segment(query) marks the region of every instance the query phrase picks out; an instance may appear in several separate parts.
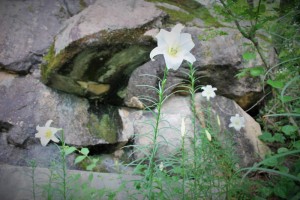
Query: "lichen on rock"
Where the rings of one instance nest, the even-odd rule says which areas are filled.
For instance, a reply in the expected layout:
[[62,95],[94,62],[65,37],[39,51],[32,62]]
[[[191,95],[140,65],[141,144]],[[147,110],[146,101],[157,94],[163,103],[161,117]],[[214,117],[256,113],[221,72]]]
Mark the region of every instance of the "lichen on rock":
[[99,108],[99,110],[91,110],[91,115],[90,113],[88,124],[87,124],[89,131],[93,137],[105,140],[106,142],[110,144],[114,144],[118,142],[118,133],[120,128],[119,126],[117,117],[115,111],[112,107],[107,107],[109,108]]

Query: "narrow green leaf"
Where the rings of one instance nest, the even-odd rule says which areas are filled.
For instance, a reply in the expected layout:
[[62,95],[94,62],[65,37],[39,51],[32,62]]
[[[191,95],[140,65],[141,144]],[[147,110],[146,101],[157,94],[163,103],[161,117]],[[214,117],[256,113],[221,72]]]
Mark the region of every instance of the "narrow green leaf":
[[300,112],[299,114],[297,113],[281,113],[279,114],[272,114],[266,115],[264,116],[273,117],[285,116],[300,117]]
[[281,89],[284,87],[284,83],[280,81],[274,81],[270,79],[268,81],[267,79],[267,84],[268,84],[274,88]]
[[75,163],[76,164],[77,164],[84,160],[86,157],[87,156],[78,156],[77,158],[76,156]]
[[86,156],[88,155],[89,151],[89,149],[87,148],[83,148],[80,150],[80,154],[81,153]]

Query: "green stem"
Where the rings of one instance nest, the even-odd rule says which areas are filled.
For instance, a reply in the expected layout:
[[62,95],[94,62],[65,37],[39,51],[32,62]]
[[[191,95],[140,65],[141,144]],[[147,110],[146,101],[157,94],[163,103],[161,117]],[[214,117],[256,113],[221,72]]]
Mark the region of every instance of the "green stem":
[[199,182],[199,181],[196,175],[197,175],[198,163],[199,158],[198,157],[197,146],[196,146],[198,138],[196,127],[196,119],[197,115],[196,114],[195,95],[196,94],[195,87],[196,81],[195,74],[195,70],[192,65],[189,65],[190,69],[190,75],[189,73],[190,83],[190,88],[189,88],[191,96],[191,109],[193,114],[192,118],[193,134],[194,139],[193,140],[193,149],[194,155],[193,162],[194,166],[193,167],[194,171],[193,173],[195,177],[193,183],[193,191],[196,191],[192,194],[194,194],[193,199],[197,199],[197,186]]
[[36,189],[35,184],[35,170],[37,166],[35,161],[31,161],[31,165],[32,173],[31,171],[32,185],[32,192],[33,200],[37,199],[36,198],[36,194],[35,187]]
[[152,152],[150,158],[149,165],[149,169],[148,167],[149,172],[147,175],[149,176],[148,189],[148,198],[151,199],[153,190],[152,191],[153,185],[153,177],[155,165],[155,157],[157,152],[158,146],[157,141],[159,129],[159,125],[161,117],[161,110],[164,99],[164,91],[167,79],[168,70],[167,66],[164,71],[164,75],[162,80],[160,84],[159,82],[159,87],[158,94],[159,98],[157,106],[157,112],[155,126],[154,130],[153,147]]
[[182,200],[186,199],[185,198],[185,146],[184,148],[185,140],[185,136],[182,136],[182,161],[181,166],[183,171],[182,172],[183,179],[182,182]]
[[[255,24],[253,25],[252,26],[250,30],[246,31],[242,28],[238,20],[234,20],[234,22],[237,28],[243,36],[244,37],[252,42],[260,57],[266,68],[269,69],[269,66],[260,49],[258,41],[255,38],[256,33],[257,29],[256,26],[258,22],[258,13],[260,8],[261,2],[261,0],[259,0],[259,3],[257,11],[257,15],[255,20]],[[225,10],[231,17],[236,18],[236,17],[229,7],[228,7],[224,1],[225,0],[220,0],[221,3],[225,9]]]
[[63,178],[63,199],[66,200],[67,198],[67,172],[66,155],[65,149],[66,147],[64,137],[64,131],[62,131],[62,136],[61,140],[62,144],[61,155],[62,162]]

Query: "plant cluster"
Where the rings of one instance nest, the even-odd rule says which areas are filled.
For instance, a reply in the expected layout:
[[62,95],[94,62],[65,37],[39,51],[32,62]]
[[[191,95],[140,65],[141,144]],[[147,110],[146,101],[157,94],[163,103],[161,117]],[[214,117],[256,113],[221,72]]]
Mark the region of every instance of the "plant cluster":
[[[210,85],[204,86],[195,86],[198,79],[195,75],[196,71],[192,64],[197,60],[189,51],[195,46],[189,33],[180,33],[183,28],[181,24],[176,25],[171,31],[161,30],[156,37],[158,45],[150,54],[151,59],[160,54],[164,56],[166,67],[162,78],[157,77],[159,81],[158,88],[153,88],[159,97],[157,102],[148,99],[155,104],[147,109],[153,116],[155,120],[149,123],[153,129],[152,134],[148,136],[152,145],[147,147],[132,145],[135,153],[142,153],[143,157],[135,160],[128,165],[136,167],[133,173],[141,178],[134,181],[135,191],[131,193],[130,199],[137,199],[141,196],[145,199],[294,199],[300,199],[300,134],[299,127],[300,105],[299,91],[300,85],[300,23],[299,2],[285,9],[270,8],[266,1],[262,0],[255,1],[237,0],[220,0],[220,4],[215,4],[215,12],[219,14],[224,22],[232,22],[244,37],[249,40],[250,51],[245,51],[242,56],[245,63],[257,58],[262,60],[262,65],[244,69],[237,74],[237,78],[249,76],[261,78],[265,94],[263,99],[257,103],[261,108],[256,120],[262,124],[263,134],[258,138],[268,144],[272,151],[264,160],[251,167],[241,169],[237,167],[237,161],[232,148],[224,148],[224,143],[229,147],[233,145],[231,139],[221,142],[217,138],[220,131],[220,119],[212,113],[210,107],[202,109],[204,120],[196,114],[195,95],[202,89],[201,95],[208,101],[216,96],[215,91],[218,90]],[[37,131],[36,137],[41,139],[41,143],[44,147],[51,141],[60,143],[61,163],[60,168],[50,169],[49,182],[44,186],[46,199],[75,199],[81,197],[98,199],[105,196],[114,199],[114,194],[106,191],[93,188],[89,185],[93,178],[91,174],[88,183],[77,183],[80,177],[67,175],[66,157],[73,152],[79,154],[75,160],[75,165],[86,159],[90,161],[87,170],[92,170],[96,167],[98,160],[89,157],[89,151],[86,147],[79,149],[65,144],[63,132],[59,138],[54,135],[62,129],[50,127],[52,121],[48,120],[45,127],[37,126]],[[189,67],[187,90],[190,96],[191,120],[192,124],[191,137],[187,137],[186,119],[182,119],[181,130],[174,130],[174,134],[181,134],[180,145],[174,155],[159,155],[159,149],[163,143],[170,145],[166,139],[160,135],[164,129],[159,126],[163,119],[162,110],[162,105],[170,95],[166,95],[166,85],[169,69],[177,70],[184,60],[188,61]],[[278,56],[278,64],[273,64],[269,62],[260,41],[266,38],[266,33],[272,36],[270,40],[276,49]],[[230,117],[230,124],[225,125],[238,131],[245,127],[245,120],[240,114]],[[203,36],[199,36],[198,40],[208,40],[219,35],[226,35],[226,32],[212,30],[210,34]],[[36,164],[32,161],[32,179],[33,199],[37,199],[35,194],[37,183],[34,177]],[[74,191],[80,187],[85,189],[81,195],[74,196]],[[212,117],[216,120],[218,124],[211,124]]]

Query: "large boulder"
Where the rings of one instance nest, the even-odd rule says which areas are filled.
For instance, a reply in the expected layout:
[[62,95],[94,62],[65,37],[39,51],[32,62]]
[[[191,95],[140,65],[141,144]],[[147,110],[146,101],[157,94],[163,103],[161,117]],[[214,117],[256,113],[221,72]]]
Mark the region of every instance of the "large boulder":
[[146,31],[159,23],[165,15],[162,11],[158,10],[154,5],[143,0],[128,1],[104,0],[98,0],[91,6],[66,21],[61,31],[56,37],[54,42],[46,58],[48,63],[42,66],[42,80],[48,85],[54,88],[81,96],[89,97],[94,99],[107,100],[111,104],[116,104],[120,103],[123,96],[123,91],[126,87],[129,77],[134,69],[141,65],[149,60],[149,54],[151,50],[155,45],[149,36],[143,35]]
[[[225,28],[214,29],[214,37],[207,39],[207,29],[194,27],[186,27],[183,32],[191,34],[195,45],[191,52],[196,57],[196,61],[193,65],[196,70],[196,77],[199,77],[196,85],[212,85],[218,88],[217,94],[235,100],[244,109],[248,108],[254,104],[261,97],[263,88],[262,86],[261,77],[246,77],[239,79],[235,76],[241,69],[245,69],[264,65],[258,54],[255,59],[248,62],[244,61],[242,55],[247,51],[252,51],[250,45],[244,45],[252,43],[243,37],[239,31],[233,29]],[[135,107],[130,103],[132,98],[138,98],[145,95],[144,90],[136,85],[147,85],[151,87],[156,87],[159,79],[157,78],[162,77],[165,64],[161,56],[157,56],[155,61],[149,61],[135,70],[129,80],[125,100],[126,106]],[[177,71],[170,71],[168,78],[168,82],[167,87],[172,87],[166,92],[169,94],[188,81],[189,68],[185,62]],[[268,62],[274,64],[276,61],[275,53],[271,46],[266,42],[261,41],[264,46],[264,55],[268,58]],[[157,98],[153,92],[146,95],[152,100]],[[143,104],[149,105],[148,101],[142,101]],[[147,77],[147,74],[152,75]]]
[[51,126],[64,129],[65,141],[68,145],[83,146],[88,146],[92,147],[96,145],[107,144],[113,144],[117,146],[124,146],[127,142],[129,138],[125,136],[121,135],[121,128],[118,122],[119,119],[117,109],[112,106],[100,106],[90,105],[86,99],[51,89],[40,82],[39,71],[37,70],[31,75],[20,77],[2,72],[0,74],[0,131],[1,135],[0,146],[1,150],[0,161],[13,164],[26,164],[26,160],[34,159],[39,160],[45,165],[50,164],[50,160],[46,159],[53,153],[53,158],[59,157],[59,153],[54,145],[50,145],[46,147],[42,147],[39,140],[34,137],[36,132],[36,125],[44,126],[47,120],[52,119],[53,121]]
[[0,70],[1,68],[20,73],[27,73],[33,66],[37,66],[37,64],[41,63],[43,54],[52,42],[54,37],[60,29],[63,22],[70,17],[71,14],[69,10],[73,13],[78,13],[85,6],[92,4],[92,0],[82,0],[82,6],[75,4],[74,3],[71,9],[70,3],[66,4],[64,3],[67,1],[57,0],[50,1],[44,0],[18,1],[2,0],[0,2],[0,16],[1,20],[0,27],[1,31],[0,36]]
[[[203,130],[204,128],[211,131],[212,139],[217,140],[224,145],[223,148],[232,148],[239,161],[239,165],[243,167],[252,165],[258,160],[262,159],[269,150],[258,138],[261,133],[260,125],[246,113],[233,101],[224,97],[218,96],[209,102],[198,93],[196,96],[196,111],[197,115],[196,126]],[[163,156],[170,155],[175,155],[181,146],[182,137],[180,132],[181,126],[181,120],[184,119],[186,126],[186,143],[185,143],[188,153],[191,146],[191,142],[193,137],[192,114],[190,107],[190,98],[181,96],[171,96],[162,107],[162,117],[159,126],[159,135],[158,139],[159,145],[157,155]],[[123,122],[123,135],[128,135],[134,132],[135,144],[151,148],[153,136],[153,126],[155,123],[155,118],[152,112],[141,111],[125,108],[119,110],[119,112]],[[230,122],[230,117],[236,114],[239,114],[245,118],[245,127],[238,132],[228,126]],[[143,147],[139,147],[134,155],[138,158],[143,158],[148,153]],[[207,111],[211,106],[210,115],[207,115]],[[220,120],[220,126],[217,122],[217,114]],[[209,125],[205,123],[205,120],[210,121]],[[143,152],[139,152],[139,149],[143,149]],[[211,128],[215,128],[213,133]],[[225,141],[230,141],[230,143],[225,143]]]

